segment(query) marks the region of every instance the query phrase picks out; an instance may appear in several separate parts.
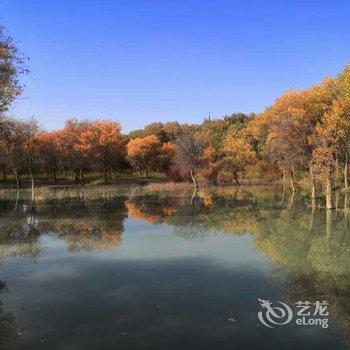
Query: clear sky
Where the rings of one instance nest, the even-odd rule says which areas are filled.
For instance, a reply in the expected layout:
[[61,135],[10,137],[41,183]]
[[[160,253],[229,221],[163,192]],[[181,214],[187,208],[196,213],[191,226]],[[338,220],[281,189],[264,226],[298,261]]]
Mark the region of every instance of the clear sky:
[[236,112],[259,112],[272,103],[279,94],[291,87],[302,88],[320,81],[324,75],[336,75],[350,59],[350,1],[296,0],[275,1],[167,0],[93,0],[0,0],[0,19],[30,61],[31,74],[25,80],[27,86],[23,98],[17,101],[11,112],[20,118],[36,117],[43,127],[50,129],[62,127],[67,117],[112,119],[120,121],[125,132],[154,121],[200,122],[210,112],[213,117]]

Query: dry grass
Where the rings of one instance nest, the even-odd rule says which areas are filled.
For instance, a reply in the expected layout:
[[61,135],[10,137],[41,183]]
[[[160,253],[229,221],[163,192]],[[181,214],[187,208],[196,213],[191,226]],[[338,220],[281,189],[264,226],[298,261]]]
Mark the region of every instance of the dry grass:
[[[109,199],[120,196],[149,195],[183,195],[187,196],[192,194],[194,190],[193,184],[189,182],[156,182],[143,185],[129,184],[91,185],[77,186],[73,185],[63,186],[52,186],[40,187],[35,189],[35,200],[38,202],[48,200],[55,200],[82,199],[88,200]],[[245,192],[258,192],[266,195],[280,191],[280,186],[271,184],[269,185],[216,186],[202,186],[198,189],[197,194],[236,195]],[[16,199],[17,195],[17,190],[13,189],[0,190],[0,197],[10,199]],[[19,198],[30,200],[32,194],[30,189],[24,189],[19,191]]]
[[186,182],[166,182],[162,183],[151,183],[144,187],[146,191],[155,192],[168,192],[189,190],[193,190],[193,184]]

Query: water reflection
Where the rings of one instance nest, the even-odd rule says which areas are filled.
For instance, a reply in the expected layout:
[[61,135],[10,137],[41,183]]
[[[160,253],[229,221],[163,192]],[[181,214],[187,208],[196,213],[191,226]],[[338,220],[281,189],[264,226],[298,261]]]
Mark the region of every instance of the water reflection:
[[[6,349],[10,350],[14,349],[18,349],[22,346],[19,341],[19,337],[21,334],[20,330],[15,320],[14,316],[10,313],[4,311],[0,300],[0,349]],[[8,292],[7,286],[5,282],[0,281],[0,297],[2,293]]]
[[[272,281],[282,287],[284,299],[292,304],[299,300],[328,300],[330,313],[350,344],[350,263],[349,202],[348,195],[338,196],[338,210],[334,211],[319,210],[315,204],[307,202],[307,197],[291,195],[274,191],[221,190],[212,191],[199,191],[187,194],[141,194],[137,191],[131,191],[123,196],[105,192],[98,198],[86,198],[80,190],[71,198],[37,196],[29,199],[22,198],[16,194],[0,200],[0,263],[6,264],[5,259],[20,256],[36,261],[40,259],[45,247],[42,237],[54,237],[65,245],[67,251],[71,253],[101,251],[113,249],[122,245],[125,227],[128,218],[146,225],[171,227],[174,236],[188,240],[201,240],[218,235],[230,237],[249,235],[255,247],[278,266],[271,274]],[[18,340],[18,327],[13,317],[2,309],[0,304],[0,345],[6,344],[5,348],[11,349],[11,344]]]
[[71,252],[77,252],[83,250],[99,250],[121,245],[123,229],[123,223],[127,215],[127,210],[124,197],[117,197],[112,200],[94,201],[85,201],[81,198],[77,201],[45,201],[28,203],[24,200],[16,200],[14,204],[9,200],[3,200],[1,204],[2,210],[0,220],[0,258],[18,255],[34,258],[39,257],[41,248],[40,239],[41,235],[53,235],[64,241]]

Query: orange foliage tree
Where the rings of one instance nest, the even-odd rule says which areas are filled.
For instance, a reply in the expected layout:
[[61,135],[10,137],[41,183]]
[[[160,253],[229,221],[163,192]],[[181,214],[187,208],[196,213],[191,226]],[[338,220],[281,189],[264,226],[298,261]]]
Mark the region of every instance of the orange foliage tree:
[[143,138],[137,138],[130,140],[126,147],[127,147],[127,156],[130,162],[136,171],[140,172],[144,171],[148,175],[151,166],[155,161],[161,152],[161,143],[158,138],[154,135],[150,135]]
[[159,156],[159,164],[162,170],[165,171],[169,170],[169,168],[175,157],[177,152],[177,149],[175,145],[171,142],[165,142],[161,147],[160,153]]
[[88,165],[89,160],[88,155],[81,146],[81,136],[83,132],[87,129],[88,125],[88,121],[79,121],[74,118],[67,120],[65,125],[63,129],[59,131],[58,138],[58,142],[61,155],[63,162],[63,166],[65,170],[71,169],[75,174],[75,181],[76,183],[84,181],[84,172]]
[[57,180],[57,172],[59,168],[61,158],[60,155],[60,133],[55,131],[50,132],[43,132],[38,135],[37,139],[38,157],[44,171],[51,174],[52,180],[55,181]]
[[113,161],[117,160],[121,150],[121,143],[122,139],[121,132],[121,128],[119,123],[113,121],[103,120],[95,120],[97,121],[90,122],[82,132],[79,139],[79,143],[77,147],[81,152],[89,156],[91,160],[96,162],[102,171],[104,179],[104,182],[107,182],[107,172],[111,172]]

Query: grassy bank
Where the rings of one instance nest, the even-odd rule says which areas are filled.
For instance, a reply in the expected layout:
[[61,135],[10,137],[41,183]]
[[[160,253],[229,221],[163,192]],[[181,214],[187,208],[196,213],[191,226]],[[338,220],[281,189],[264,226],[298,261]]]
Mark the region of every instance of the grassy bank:
[[[155,172],[149,173],[148,176],[136,174],[131,171],[125,171],[121,172],[113,172],[111,177],[109,177],[107,184],[117,184],[146,185],[150,183],[160,183],[166,181],[164,174]],[[67,173],[66,176],[61,175],[57,177],[56,181],[53,181],[50,176],[43,174],[35,174],[35,186],[38,187],[72,186],[77,185],[75,182],[73,173]],[[100,173],[86,173],[84,177],[84,182],[78,184],[78,185],[101,186],[107,185],[102,179]],[[5,181],[4,180],[0,181],[0,188],[11,188],[16,187],[16,181],[14,175],[8,175]],[[23,175],[21,178],[21,189],[31,188],[31,181],[29,176]]]

